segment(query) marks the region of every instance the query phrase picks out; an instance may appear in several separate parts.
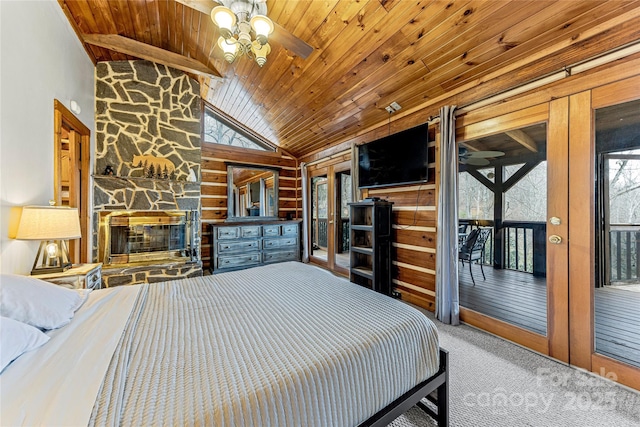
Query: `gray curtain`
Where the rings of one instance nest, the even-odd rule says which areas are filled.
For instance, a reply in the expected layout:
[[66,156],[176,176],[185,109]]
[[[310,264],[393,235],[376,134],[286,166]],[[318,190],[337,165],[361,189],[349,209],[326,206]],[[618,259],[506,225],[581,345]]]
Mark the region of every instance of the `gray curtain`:
[[352,201],[355,202],[362,200],[361,192],[358,186],[359,178],[359,149],[357,144],[352,143],[351,148],[351,169],[352,191]]
[[308,180],[307,164],[303,162],[300,164],[301,172],[302,198],[302,239],[303,237],[302,244],[303,249],[302,258],[302,262],[309,263],[309,249],[308,245],[310,216],[309,207]]
[[440,167],[437,212],[438,221],[436,259],[436,318],[446,324],[459,325],[458,251],[458,152],[455,137],[455,118],[454,114],[455,106],[443,106],[440,111]]

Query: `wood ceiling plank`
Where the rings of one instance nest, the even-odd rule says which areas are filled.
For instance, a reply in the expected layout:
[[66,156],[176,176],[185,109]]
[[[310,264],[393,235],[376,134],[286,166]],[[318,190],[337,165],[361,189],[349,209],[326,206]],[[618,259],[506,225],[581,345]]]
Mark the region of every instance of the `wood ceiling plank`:
[[[277,66],[271,64],[268,72],[260,74],[259,79],[254,80],[255,90],[252,96],[255,103],[263,113],[267,113],[268,109],[264,103],[265,98],[269,99],[273,102],[277,102],[278,96],[273,94],[278,92],[272,88],[280,88],[277,82],[286,77],[286,81],[289,82],[299,77],[306,60],[298,57],[289,55],[286,50],[281,52],[273,62],[277,62]],[[337,0],[332,1],[317,2],[309,2],[309,7],[303,17],[299,20],[292,33],[297,34],[305,41],[310,40],[311,35],[324,23],[327,15],[334,10]],[[250,113],[245,107],[243,110],[246,114]],[[316,48],[315,52],[316,56],[320,51]],[[273,141],[278,144],[279,139]],[[274,128],[269,125],[269,129]]]
[[[286,75],[281,76],[273,87],[274,89],[268,98],[264,98],[265,105],[270,112],[270,119],[275,118],[284,108],[298,108],[280,102],[281,97],[291,90],[300,96],[307,93],[307,89],[316,81],[321,78],[331,68],[337,66],[344,52],[354,39],[360,39],[360,33],[367,30],[378,22],[387,12],[374,0],[360,2],[343,2],[331,13],[327,19],[314,35],[314,39],[324,33],[323,26],[332,28],[327,34],[329,38],[323,43],[311,43],[315,46],[319,46],[304,63],[300,72],[306,77],[302,79],[294,79]],[[349,59],[353,60],[354,55]]]
[[[454,78],[441,81],[442,86],[447,89],[463,84],[471,78],[496,69],[502,67],[505,62],[530,56],[531,52],[540,51],[549,46],[557,43],[558,39],[565,39],[573,37],[584,29],[592,27],[594,23],[606,21],[612,15],[609,11],[616,8],[611,5],[593,2],[559,2],[506,31],[501,37],[483,44],[477,49],[481,54],[470,51],[467,59],[469,67],[463,72],[458,72]],[[591,5],[595,9],[585,9]]]
[[197,58],[200,47],[199,40],[200,35],[201,23],[202,18],[206,18],[206,16],[196,11],[192,11],[190,24],[186,28],[186,35],[189,41],[188,44],[188,49],[186,52],[186,56],[193,58]]
[[177,2],[173,2],[169,1],[167,4],[167,20],[166,24],[168,33],[168,37],[166,43],[167,45],[166,50],[177,51],[176,47],[177,43],[177,31],[176,27],[177,23]]
[[215,70],[210,69],[203,64],[193,59],[168,51],[130,39],[118,35],[86,34],[83,37],[85,42],[144,59],[167,65],[180,70],[198,75],[213,76],[219,76],[219,73]]
[[[441,20],[454,22],[459,15],[463,19],[466,10],[470,9],[468,2],[459,2],[456,7],[448,7],[444,4],[438,2],[427,4],[416,4],[413,8],[405,7],[401,8],[397,7],[393,9],[396,15],[387,17],[380,25],[389,31],[390,38],[402,28],[411,27],[412,30],[400,31],[400,34],[413,38],[416,33],[422,34],[413,45],[408,40],[406,47],[411,46],[411,50],[404,54],[402,53],[406,48],[396,55],[389,63],[382,63],[373,77],[367,78],[375,88],[379,81],[394,77],[396,73],[408,66],[415,65],[419,58],[413,56],[416,45],[428,43],[432,39],[428,36],[434,32],[423,34],[425,26],[429,26],[434,22]],[[347,88],[348,95],[354,98],[358,96],[352,93],[361,86],[352,79],[345,77],[351,81],[343,86]],[[325,93],[326,88],[316,89],[315,93]],[[325,108],[332,109],[336,107],[325,102]],[[425,15],[430,18],[423,21],[418,18]],[[294,120],[300,126],[305,126],[298,120]],[[328,78],[327,81],[341,80]],[[361,90],[363,96],[367,90]],[[396,69],[390,69],[393,65],[395,65]],[[315,117],[307,117],[308,121]],[[344,99],[338,103],[344,104]],[[346,74],[351,75],[352,71]],[[288,131],[285,127],[284,132]]]
[[163,43],[163,39],[161,30],[160,11],[159,12],[160,3],[164,3],[166,5],[166,0],[146,0],[146,13],[149,24],[149,30],[151,38],[151,44],[157,47],[164,48]]
[[111,8],[113,19],[117,21],[118,32],[117,34],[131,38],[136,38],[136,33],[130,11],[128,2],[124,0],[108,0]]
[[[114,23],[114,18],[111,11],[111,6],[108,2],[102,1],[88,1],[87,4],[92,13],[98,29],[97,33],[108,34],[118,33],[118,29]],[[117,61],[128,59],[126,55],[119,52],[110,51],[108,55],[110,60]]]
[[136,40],[137,40],[148,45],[153,45],[153,41],[151,36],[149,19],[147,15],[146,4],[145,0],[134,0],[130,1],[127,1],[132,21],[136,30]]
[[421,59],[429,69],[434,70],[457,58],[463,62],[466,58],[466,52],[506,31],[511,27],[546,8],[556,2],[535,0],[520,3],[515,8],[507,3],[498,3],[505,6],[492,11],[491,15],[483,15],[477,24],[466,28],[466,31],[458,32],[448,37],[446,42],[438,44],[437,48],[429,50]]
[[[58,0],[58,3],[66,17],[79,40],[81,39],[82,30],[78,27],[78,23],[76,19],[66,3],[65,0]],[[97,58],[93,50],[94,46],[89,45],[85,43],[82,43],[85,50],[87,54],[94,64],[98,62]]]
[[[285,116],[283,121],[296,124],[300,122],[295,118],[300,108],[319,96],[323,96],[325,90],[355,67],[378,47],[396,33],[396,26],[411,21],[422,9],[423,3],[411,3],[415,7],[395,8],[391,11],[397,11],[393,17],[383,8],[379,8],[373,13],[378,13],[369,24],[363,28],[353,25],[344,32],[348,32],[332,43],[328,48],[327,62],[332,64],[331,55],[342,55],[350,60],[342,61],[327,69],[310,85],[305,85],[304,89],[292,86],[297,93],[305,93],[307,96],[300,96],[295,99],[288,109],[292,115]],[[278,118],[278,111],[274,108],[273,113],[274,120]],[[280,131],[287,132],[286,126]],[[343,54],[350,51],[349,55]],[[307,116],[307,121],[312,119]],[[354,40],[360,41],[354,44]],[[389,25],[393,21],[394,25]]]
[[187,7],[183,7],[182,14],[182,23],[179,31],[181,34],[181,46],[177,52],[184,56],[188,57],[190,56],[191,42],[191,29],[192,17],[194,13],[200,16],[200,13],[191,8]]
[[184,48],[183,41],[183,30],[185,23],[185,11],[191,9],[177,2],[175,4],[175,17],[174,38],[174,42],[172,51],[182,53]]
[[[412,87],[414,91],[419,93],[434,85],[441,84],[440,79],[445,78],[451,79],[452,81],[456,80],[456,76],[460,74],[462,68],[469,67],[463,64],[458,67],[446,71],[441,69],[435,70],[426,78],[421,81],[415,83]],[[420,102],[420,101],[415,95],[411,98],[411,90],[408,88],[396,93],[402,97],[405,96],[409,99],[409,103]],[[532,56],[533,52],[529,51],[526,55],[522,55],[522,65],[526,65],[525,62],[539,62],[539,57]],[[566,43],[561,43],[557,49],[563,48],[567,43],[569,44],[573,42],[570,35],[568,35]],[[500,66],[495,69],[494,73],[500,73],[504,66],[502,62]],[[513,75],[510,77],[515,77],[522,82],[525,77],[521,75]],[[553,71],[558,69],[557,63],[553,70],[548,70],[545,72]],[[553,51],[551,50],[547,53],[553,56]],[[535,75],[530,74],[530,79],[535,77]],[[451,90],[451,88],[446,88],[444,89]],[[542,71],[540,75],[545,73]],[[455,86],[460,88],[460,85]]]
[[[166,50],[171,50],[170,44],[169,25],[169,18],[168,20],[169,8],[170,6],[168,1],[157,1],[156,4],[157,11],[158,29],[158,33],[160,41],[159,47]],[[199,62],[203,62],[202,60]]]

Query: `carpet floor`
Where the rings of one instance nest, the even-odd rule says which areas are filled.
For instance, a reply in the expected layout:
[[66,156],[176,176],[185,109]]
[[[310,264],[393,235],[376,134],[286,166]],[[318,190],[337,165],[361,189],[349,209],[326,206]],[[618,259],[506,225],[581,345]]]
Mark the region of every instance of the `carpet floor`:
[[[607,380],[565,365],[467,325],[454,327],[435,321],[432,313],[422,310],[438,326],[441,345],[450,353],[450,426],[478,427],[517,426],[636,427],[640,426],[640,394]],[[392,427],[431,427],[437,424],[420,410],[415,407],[391,423]],[[616,372],[605,373],[610,376]]]

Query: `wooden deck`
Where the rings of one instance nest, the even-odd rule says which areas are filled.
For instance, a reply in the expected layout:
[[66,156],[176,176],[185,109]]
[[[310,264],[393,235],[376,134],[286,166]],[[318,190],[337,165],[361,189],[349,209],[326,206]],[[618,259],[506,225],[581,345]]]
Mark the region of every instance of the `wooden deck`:
[[[613,285],[596,289],[595,298],[595,321],[596,327],[595,340],[596,352],[634,366],[640,367],[640,291],[634,291],[617,288]],[[639,289],[640,285],[636,285]]]
[[[469,272],[469,265],[459,266],[460,298],[460,305],[478,312],[539,334],[546,335],[547,294],[545,278],[535,278],[532,274],[506,270],[495,270],[490,267],[484,267],[486,280],[483,280],[479,265],[472,265],[476,285],[473,286]],[[640,292],[611,287],[595,289],[595,343],[597,353],[607,356],[631,365],[640,367]]]
[[487,279],[483,280],[479,264],[471,265],[476,284],[474,287],[470,276],[468,262],[462,266],[460,262],[459,268],[460,298],[460,305],[478,312],[542,335],[546,335],[547,313],[546,294],[546,278],[535,278],[532,274],[502,269],[495,269],[485,266],[484,271]]

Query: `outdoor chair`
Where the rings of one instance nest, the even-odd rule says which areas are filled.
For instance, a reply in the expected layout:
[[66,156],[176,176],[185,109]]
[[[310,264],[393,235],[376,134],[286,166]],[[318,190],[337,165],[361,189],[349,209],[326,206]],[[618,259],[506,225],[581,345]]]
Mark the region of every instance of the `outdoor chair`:
[[464,261],[469,262],[469,269],[473,284],[475,287],[475,282],[471,266],[472,261],[481,261],[479,262],[484,281],[486,278],[483,270],[484,252],[485,244],[491,234],[491,228],[479,228],[471,231],[465,240],[463,245],[459,248],[458,258],[464,266]]

